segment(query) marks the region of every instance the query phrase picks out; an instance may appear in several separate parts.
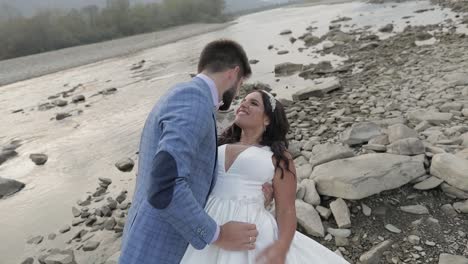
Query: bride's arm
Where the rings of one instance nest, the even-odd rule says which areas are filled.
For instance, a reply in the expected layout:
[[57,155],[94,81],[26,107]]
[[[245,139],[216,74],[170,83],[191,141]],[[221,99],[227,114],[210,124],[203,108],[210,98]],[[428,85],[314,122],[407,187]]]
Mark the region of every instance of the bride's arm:
[[[294,163],[290,154],[285,153],[289,160],[289,171],[286,167],[284,162],[279,163],[282,169],[278,168],[276,169],[273,181],[275,204],[276,219],[278,224],[279,233],[279,237],[277,241],[266,249],[259,255],[258,259],[264,263],[283,263],[290,246],[295,233],[297,224],[295,204],[296,192],[296,173]],[[272,161],[276,164],[275,160]]]

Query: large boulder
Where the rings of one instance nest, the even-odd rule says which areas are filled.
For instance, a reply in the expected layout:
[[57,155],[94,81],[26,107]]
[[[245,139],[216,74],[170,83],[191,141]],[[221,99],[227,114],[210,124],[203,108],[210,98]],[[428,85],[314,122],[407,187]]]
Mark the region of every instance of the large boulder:
[[451,185],[456,187],[464,191],[468,191],[468,164],[467,160],[463,159],[452,154],[446,153],[438,154],[433,156],[430,172],[432,175],[444,180]]
[[301,64],[297,64],[286,62],[287,63],[283,63],[275,65],[275,67],[274,71],[276,76],[287,76],[295,73],[302,70],[303,69],[303,65]]
[[383,191],[394,189],[400,187],[421,176],[425,175],[424,160],[424,155],[414,156],[403,156],[384,153],[380,154],[373,153],[351,158],[334,161],[317,166],[312,173],[311,177],[316,183],[317,189],[320,194],[354,200],[365,198]]
[[341,88],[342,86],[339,80],[339,79],[334,77],[326,80],[320,83],[313,85],[310,87],[301,90],[293,94],[293,100],[297,101],[300,100],[305,100],[311,97],[322,97],[331,92]]
[[388,129],[388,138],[390,143],[392,143],[399,140],[409,138],[418,138],[418,133],[414,130],[410,128],[403,124],[394,124],[396,125],[389,126]]
[[334,160],[347,158],[354,157],[353,151],[347,146],[340,145],[338,144],[327,143],[314,146],[312,151],[312,155],[310,159],[310,163],[314,166],[317,166],[321,164],[329,162]]
[[416,138],[407,138],[399,140],[398,140],[387,146],[387,152],[392,154],[405,155],[411,155],[409,156],[423,154],[425,153],[425,147],[422,141]]
[[361,123],[357,123],[353,125],[349,128],[344,131],[341,135],[341,142],[351,146],[366,143],[371,139],[378,136],[382,134],[381,128],[376,124],[372,122],[363,122]]
[[300,226],[304,228],[307,234],[318,237],[324,237],[325,231],[321,219],[319,215],[313,206],[300,200],[296,200],[295,207],[296,205],[297,220]]
[[468,264],[468,260],[467,258],[463,256],[453,255],[443,253],[439,256],[439,260],[438,264]]
[[4,178],[0,177],[0,198],[2,198],[4,196],[8,196],[13,194],[19,191],[25,187],[25,184],[21,182],[15,180],[9,179]]
[[426,121],[431,124],[436,125],[444,124],[449,123],[453,116],[453,114],[451,113],[442,113],[431,110],[430,111],[420,109],[422,110],[415,110],[408,113],[408,119],[415,122],[420,123],[418,122]]

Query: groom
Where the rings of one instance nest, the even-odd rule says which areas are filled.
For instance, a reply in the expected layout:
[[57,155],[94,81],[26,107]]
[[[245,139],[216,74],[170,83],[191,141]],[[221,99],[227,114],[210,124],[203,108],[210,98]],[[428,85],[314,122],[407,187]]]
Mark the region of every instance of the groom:
[[217,146],[216,141],[217,137],[215,115],[217,109],[225,110],[229,108],[243,81],[252,74],[245,51],[238,43],[228,40],[219,40],[208,44],[202,51],[198,66],[199,74],[189,82],[176,85],[156,104],[147,119],[140,142],[139,169],[134,197],[124,230],[120,264],[174,264],[179,263],[184,254],[189,243],[196,249],[202,249],[209,244],[214,244],[226,250],[252,250],[258,233],[255,225],[241,222],[228,222],[220,227],[203,209],[216,180]]

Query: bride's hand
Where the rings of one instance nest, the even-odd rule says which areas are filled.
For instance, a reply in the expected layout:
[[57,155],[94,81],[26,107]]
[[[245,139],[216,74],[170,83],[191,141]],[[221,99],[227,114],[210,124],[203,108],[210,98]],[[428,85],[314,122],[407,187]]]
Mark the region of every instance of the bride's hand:
[[286,258],[287,253],[289,248],[279,241],[276,241],[276,242],[269,246],[260,253],[256,258],[256,263],[261,264],[285,264]]

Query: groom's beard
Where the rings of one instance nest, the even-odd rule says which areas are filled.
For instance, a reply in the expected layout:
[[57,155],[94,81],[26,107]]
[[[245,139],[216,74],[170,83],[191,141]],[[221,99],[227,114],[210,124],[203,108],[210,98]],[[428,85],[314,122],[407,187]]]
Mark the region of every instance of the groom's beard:
[[224,111],[230,110],[229,109],[235,97],[236,96],[238,83],[236,81],[236,84],[231,88],[224,93],[222,99],[223,103],[219,108],[219,110]]

